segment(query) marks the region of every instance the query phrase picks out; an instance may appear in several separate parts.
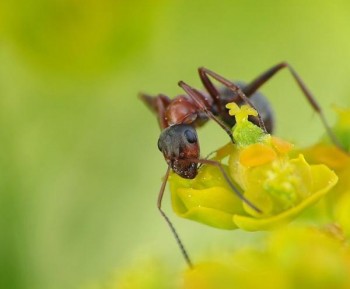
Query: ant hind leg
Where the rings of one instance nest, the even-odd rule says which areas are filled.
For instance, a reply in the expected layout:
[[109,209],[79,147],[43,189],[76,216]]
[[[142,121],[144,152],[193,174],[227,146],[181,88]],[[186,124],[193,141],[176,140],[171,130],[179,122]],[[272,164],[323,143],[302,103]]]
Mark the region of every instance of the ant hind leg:
[[319,116],[324,127],[329,137],[334,144],[343,151],[344,149],[339,142],[337,138],[333,132],[324,115],[323,111],[321,107],[314,96],[311,92],[307,87],[301,78],[293,68],[291,65],[286,62],[281,62],[264,72],[247,85],[242,89],[245,94],[249,97],[251,95],[255,92],[271,78],[278,72],[284,68],[288,68],[293,77],[304,96],[307,100],[313,109]]

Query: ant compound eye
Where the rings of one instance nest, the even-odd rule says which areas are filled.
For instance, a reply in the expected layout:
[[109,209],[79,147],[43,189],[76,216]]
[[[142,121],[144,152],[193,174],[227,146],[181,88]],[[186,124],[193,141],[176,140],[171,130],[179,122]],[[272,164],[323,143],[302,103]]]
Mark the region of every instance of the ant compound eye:
[[162,151],[162,148],[160,143],[160,139],[159,138],[157,144],[159,151],[163,152]]
[[187,141],[190,143],[196,143],[197,141],[197,137],[196,133],[190,130],[186,130],[184,133],[185,136]]

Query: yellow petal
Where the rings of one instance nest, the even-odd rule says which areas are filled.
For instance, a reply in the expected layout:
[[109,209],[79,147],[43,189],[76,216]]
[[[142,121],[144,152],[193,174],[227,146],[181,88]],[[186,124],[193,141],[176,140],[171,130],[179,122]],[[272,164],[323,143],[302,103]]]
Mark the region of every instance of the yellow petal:
[[316,163],[323,163],[331,168],[336,170],[340,170],[349,166],[350,164],[350,156],[335,146],[333,145],[319,143],[303,151],[303,153],[306,157],[309,160]]
[[221,229],[230,230],[237,229],[237,225],[232,221],[232,214],[226,213],[222,211],[210,208],[200,207],[196,207],[189,209],[186,213],[178,214],[180,217],[195,221],[209,226]]
[[232,191],[223,187],[212,187],[205,189],[196,190],[191,188],[186,188],[180,187],[175,190],[171,190],[172,204],[174,212],[181,217],[192,220],[211,226],[222,229],[235,229],[238,227],[233,223],[232,218],[234,213],[243,213],[242,202]]
[[337,183],[338,179],[337,175],[327,167],[324,165],[315,165],[311,167],[311,171],[314,182],[314,190],[312,194],[296,206],[277,215],[270,217],[257,219],[257,218],[240,215],[233,215],[233,221],[238,227],[248,231],[267,230],[277,227],[290,221],[295,217],[303,210],[315,203],[322,197]]
[[239,161],[243,166],[248,167],[253,167],[265,164],[272,161],[277,158],[277,154],[276,153],[272,148],[267,145],[261,143],[258,143],[250,145],[242,150],[239,157]]
[[[241,207],[241,200],[230,190],[223,187],[212,187],[204,189],[197,190],[190,188],[179,188],[176,192],[176,196],[181,199],[182,202],[186,208],[188,210],[195,207],[204,207],[213,209],[218,210],[232,214],[232,213],[237,212],[237,208]],[[177,211],[176,207],[173,209]]]
[[337,222],[341,227],[344,235],[348,238],[350,238],[350,190],[344,192],[337,202],[336,207],[334,211],[335,218]]
[[290,143],[280,138],[273,136],[271,138],[271,143],[278,152],[282,154],[288,153],[293,147],[293,144]]
[[223,159],[233,153],[236,149],[236,148],[232,142],[231,142],[229,143],[228,143],[224,146],[218,149],[215,153],[216,153],[213,159],[219,161]]

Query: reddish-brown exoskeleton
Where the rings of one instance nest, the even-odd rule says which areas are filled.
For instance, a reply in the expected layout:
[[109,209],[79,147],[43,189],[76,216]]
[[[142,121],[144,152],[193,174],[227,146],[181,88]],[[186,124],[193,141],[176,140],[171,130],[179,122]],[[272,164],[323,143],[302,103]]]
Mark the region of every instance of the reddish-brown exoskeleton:
[[[332,141],[339,146],[323,114],[321,108],[294,69],[287,63],[283,62],[274,66],[246,85],[232,82],[217,74],[205,68],[199,68],[198,72],[205,89],[203,93],[180,80],[179,85],[187,93],[171,99],[161,93],[154,97],[144,94],[140,94],[141,98],[150,109],[157,115],[159,124],[162,130],[158,142],[158,148],[163,154],[168,166],[166,174],[159,193],[157,206],[170,227],[175,237],[185,259],[189,266],[193,267],[190,259],[174,227],[162,209],[161,204],[167,180],[171,169],[182,178],[192,179],[196,177],[199,164],[207,164],[217,166],[221,171],[225,179],[236,195],[244,202],[258,212],[262,212],[242,195],[240,191],[230,180],[220,163],[212,160],[200,158],[200,149],[197,134],[195,128],[204,124],[207,120],[211,119],[218,123],[228,134],[232,142],[234,142],[231,130],[235,122],[234,118],[230,117],[225,107],[227,103],[234,102],[239,104],[247,103],[259,112],[258,117],[250,119],[270,134],[273,130],[274,120],[272,111],[267,101],[257,90],[281,69],[288,68],[307,100],[320,117],[325,128]],[[209,77],[214,79],[224,86],[220,89],[216,88]]]

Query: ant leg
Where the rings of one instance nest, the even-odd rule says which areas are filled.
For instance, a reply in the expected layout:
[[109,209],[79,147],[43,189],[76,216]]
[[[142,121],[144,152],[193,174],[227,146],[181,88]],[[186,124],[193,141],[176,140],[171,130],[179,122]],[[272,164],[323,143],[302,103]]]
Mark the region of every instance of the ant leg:
[[177,84],[186,91],[188,95],[192,98],[201,110],[205,112],[208,116],[210,118],[220,125],[226,132],[229,136],[232,142],[235,143],[233,137],[231,129],[223,122],[214,115],[203,102],[204,96],[202,93],[188,85],[182,81],[181,81]]
[[282,62],[272,67],[257,77],[243,88],[242,89],[245,94],[249,97],[250,96],[254,93],[264,84],[279,71],[284,68],[289,66],[288,65],[288,64],[284,62]]
[[217,150],[216,149],[216,154],[214,158],[213,159],[217,161],[220,161],[228,156],[232,153],[234,148],[233,147],[231,143],[227,143],[227,144]]
[[[210,160],[219,161],[220,161],[230,155],[233,151],[233,147],[231,142],[230,142],[218,149],[209,153],[204,159],[208,160],[211,156],[216,155]],[[203,163],[200,163],[198,169],[202,167]]]
[[199,75],[203,85],[209,94],[213,99],[218,109],[219,114],[222,114],[222,110],[221,97],[219,92],[217,89],[206,74],[203,68],[199,68],[198,71]]
[[216,166],[220,170],[226,181],[230,187],[235,193],[239,199],[240,199],[250,207],[254,210],[259,213],[262,213],[262,211],[254,205],[254,204],[244,197],[244,196],[240,191],[232,182],[230,178],[225,171],[221,163],[217,161],[213,160],[201,159],[192,159],[189,161],[194,162],[201,163]]
[[183,256],[186,262],[190,268],[193,268],[193,265],[185,248],[177,232],[176,231],[174,226],[168,217],[162,209],[161,206],[163,196],[166,185],[170,172],[170,167],[168,166],[160,191],[158,196],[157,205],[158,209],[170,228],[174,237],[175,237],[177,244],[180,249]]
[[169,126],[166,120],[165,115],[165,110],[168,105],[169,105],[170,101],[170,99],[166,96],[162,94],[160,94],[155,97],[142,93],[140,93],[139,96],[141,100],[145,103],[147,107],[157,115],[158,122],[161,129],[163,129]]
[[328,135],[333,143],[338,147],[343,150],[344,150],[340,144],[338,140],[331,129],[325,117],[321,108],[316,99],[296,72],[287,62],[282,62],[272,67],[263,73],[242,89],[245,94],[249,97],[279,71],[284,68],[288,68],[294,79],[306,98],[309,103],[316,113],[319,115]]
[[[212,151],[205,156],[204,159],[211,159],[209,158],[215,154],[216,156],[217,152],[216,150],[214,151]],[[204,163],[200,163],[198,167],[198,170],[202,167]],[[230,142],[229,144],[231,144]]]
[[[263,129],[265,133],[267,133],[265,125],[259,112],[249,99],[244,93],[239,86],[212,71],[203,67],[202,67],[198,69],[201,71],[201,75],[208,75],[215,79],[216,80],[221,83],[235,93],[239,94],[238,95],[242,100],[248,104],[258,112],[258,116],[259,126]],[[214,87],[213,85],[210,86]]]
[[216,150],[209,153],[205,158],[205,159],[209,159],[211,156],[215,154],[216,155],[212,158],[218,161],[223,159],[228,156],[232,153],[233,149],[232,143],[227,143],[227,144]]

